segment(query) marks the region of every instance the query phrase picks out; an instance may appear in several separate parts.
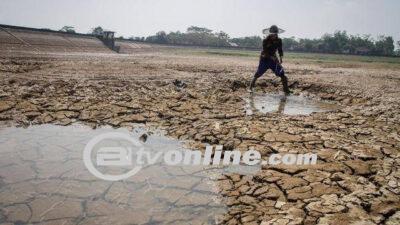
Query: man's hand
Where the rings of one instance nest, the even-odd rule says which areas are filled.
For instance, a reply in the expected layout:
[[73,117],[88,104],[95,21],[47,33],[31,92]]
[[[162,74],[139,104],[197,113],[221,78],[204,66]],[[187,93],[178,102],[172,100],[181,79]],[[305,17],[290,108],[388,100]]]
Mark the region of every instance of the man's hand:
[[281,65],[283,63],[282,56],[279,57],[280,60],[279,61]]

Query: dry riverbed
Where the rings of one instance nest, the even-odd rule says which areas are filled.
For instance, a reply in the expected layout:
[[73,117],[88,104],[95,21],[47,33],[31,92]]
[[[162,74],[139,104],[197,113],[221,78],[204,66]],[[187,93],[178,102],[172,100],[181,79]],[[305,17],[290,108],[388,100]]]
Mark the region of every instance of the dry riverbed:
[[[18,56],[0,58],[0,120],[4,126],[28,126],[38,124],[70,125],[79,122],[94,128],[104,125],[115,127],[131,127],[133,123],[164,130],[168,136],[186,141],[192,149],[204,149],[205,144],[223,145],[225,149],[238,149],[244,152],[252,146],[265,157],[273,153],[318,153],[318,165],[283,167],[264,166],[256,175],[225,174],[218,178],[218,193],[227,209],[215,222],[224,224],[400,224],[400,138],[399,134],[400,114],[400,70],[392,67],[375,68],[370,64],[364,67],[362,63],[353,67],[346,63],[346,67],[321,65],[292,59],[284,63],[294,95],[336,105],[333,111],[313,113],[309,115],[288,115],[277,112],[263,113],[254,109],[253,114],[246,113],[246,100],[252,97],[246,91],[247,85],[257,66],[257,58],[196,54],[171,49],[154,52],[149,51],[131,55],[101,54],[85,54]],[[257,93],[278,93],[281,89],[280,80],[268,73],[257,82]],[[0,197],[2,208],[9,207],[13,203],[7,203]],[[0,179],[0,191],[8,186]],[[4,209],[0,218],[8,219]]]

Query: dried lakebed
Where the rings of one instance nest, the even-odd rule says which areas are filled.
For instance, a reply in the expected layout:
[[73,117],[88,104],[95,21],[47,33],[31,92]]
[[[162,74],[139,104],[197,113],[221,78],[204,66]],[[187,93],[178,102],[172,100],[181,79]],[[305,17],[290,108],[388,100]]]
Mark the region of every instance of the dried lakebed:
[[[308,115],[265,114],[255,110],[252,115],[246,115],[246,87],[258,63],[255,59],[212,56],[178,55],[159,51],[128,56],[97,56],[65,55],[61,57],[23,58],[14,57],[15,64],[6,59],[1,60],[10,67],[0,73],[0,120],[4,123],[26,126],[38,124],[50,124],[69,125],[78,121],[92,127],[106,125],[129,128],[130,123],[142,123],[149,127],[159,127],[165,130],[167,136],[187,141],[192,149],[204,149],[204,144],[223,145],[225,150],[238,149],[242,151],[253,148],[261,152],[263,157],[275,153],[318,153],[318,165],[311,167],[263,167],[259,173],[250,175],[224,174],[215,182],[225,210],[218,221],[224,224],[399,224],[400,211],[400,154],[400,122],[400,71],[384,67],[374,68],[371,64],[364,68],[329,68],[285,62],[291,86],[296,95],[310,96],[340,104],[339,110],[312,113]],[[267,92],[276,93],[281,89],[280,81],[268,73],[257,82],[257,93]],[[22,211],[18,216],[30,217],[29,207]],[[39,205],[47,209],[56,203],[45,203]],[[0,218],[11,218],[3,210]],[[25,174],[17,174],[15,178],[24,179]],[[305,69],[319,73],[300,73]],[[129,224],[127,220],[121,218],[119,222]],[[30,194],[21,187],[20,193]],[[29,172],[34,173],[35,168],[28,167]],[[58,190],[51,186],[50,191]]]

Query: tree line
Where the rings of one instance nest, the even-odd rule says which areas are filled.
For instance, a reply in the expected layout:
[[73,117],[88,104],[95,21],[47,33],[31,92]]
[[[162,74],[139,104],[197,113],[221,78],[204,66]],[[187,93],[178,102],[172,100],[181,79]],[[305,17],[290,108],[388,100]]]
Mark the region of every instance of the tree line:
[[[391,36],[387,36],[381,35],[375,40],[369,35],[359,36],[361,35],[348,35],[346,31],[337,31],[333,34],[324,34],[321,38],[315,39],[297,39],[293,37],[289,38],[283,38],[283,44],[287,50],[298,51],[321,53],[349,54],[362,55],[393,56],[400,55],[399,50],[395,51],[395,42]],[[400,40],[396,43],[400,48]]]
[[[391,36],[380,35],[376,40],[369,35],[350,35],[345,31],[337,31],[332,34],[326,34],[319,38],[312,39],[291,37],[289,38],[282,38],[284,51],[293,51],[317,53],[351,54],[358,55],[394,56],[400,56],[400,41],[395,42]],[[162,44],[187,45],[216,47],[233,47],[258,49],[262,49],[262,37],[258,36],[252,36],[237,38],[231,38],[225,31],[214,32],[210,29],[203,27],[191,26],[184,32],[179,31],[166,33],[165,31],[160,31],[153,35],[146,37],[131,37],[127,39],[139,41]],[[95,35],[101,35],[104,29],[99,26],[92,29],[91,33]],[[397,51],[394,45],[397,44]],[[124,38],[122,36],[118,38]]]
[[[319,53],[351,54],[362,55],[368,55],[391,56],[400,55],[400,50],[395,51],[395,42],[391,36],[380,36],[375,40],[369,35],[350,35],[345,31],[337,31],[332,34],[326,34],[319,38],[314,39],[302,38],[298,39],[294,37],[286,38],[282,38],[284,50],[295,51]],[[230,47],[255,48],[259,49],[262,48],[262,37],[258,36],[253,36],[238,38],[230,38],[229,35],[222,31],[214,33],[210,29],[192,26],[188,28],[185,33],[177,32],[172,32],[168,33],[161,31],[152,36],[144,38],[140,38],[140,40],[155,43],[193,45],[219,47]],[[396,43],[400,49],[400,40]],[[132,38],[137,40],[139,38]]]

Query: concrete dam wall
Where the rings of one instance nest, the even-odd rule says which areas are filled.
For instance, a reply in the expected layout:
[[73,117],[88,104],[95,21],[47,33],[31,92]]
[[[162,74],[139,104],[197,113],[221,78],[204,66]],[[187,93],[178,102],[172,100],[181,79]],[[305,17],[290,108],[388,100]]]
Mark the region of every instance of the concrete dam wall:
[[[7,54],[8,53],[67,53],[82,52],[95,53],[116,53],[104,44],[98,37],[88,34],[70,33],[48,30],[4,25],[0,25],[0,52]],[[147,49],[152,48],[152,45],[139,42],[135,42],[126,40],[116,40],[115,42],[116,46],[119,46],[119,52],[127,54],[133,53],[141,49]]]

